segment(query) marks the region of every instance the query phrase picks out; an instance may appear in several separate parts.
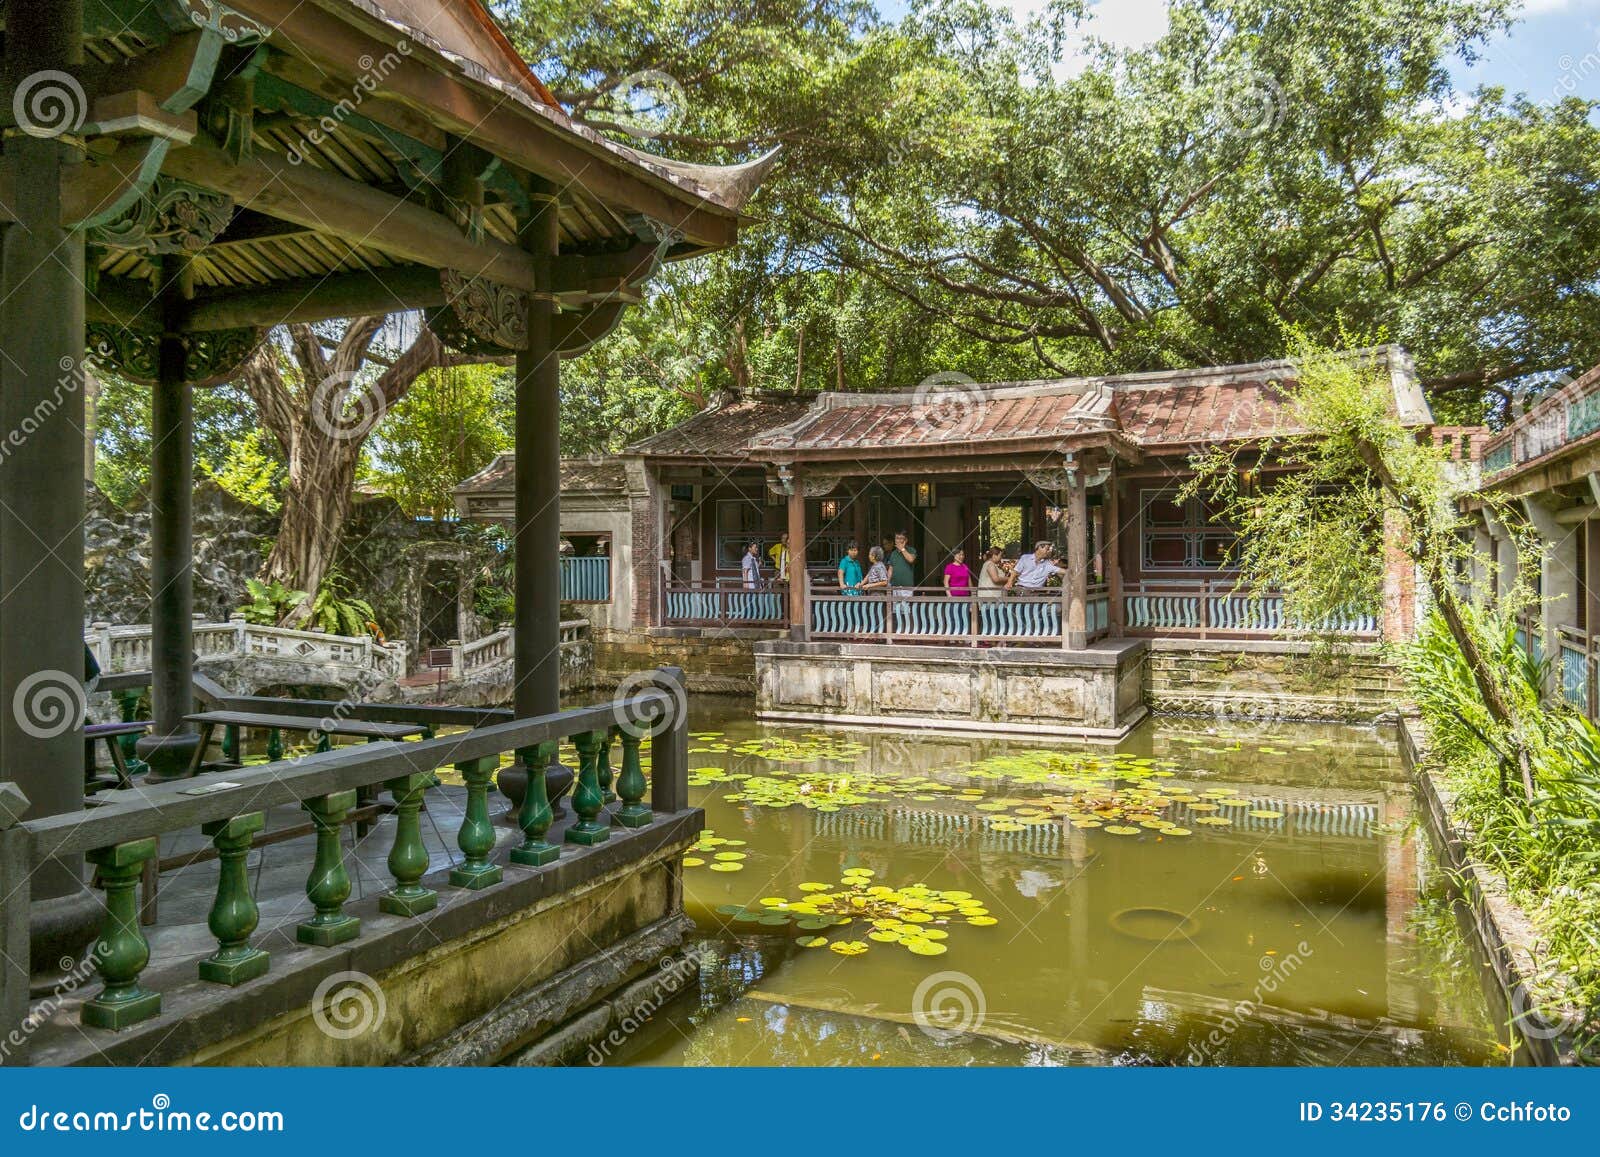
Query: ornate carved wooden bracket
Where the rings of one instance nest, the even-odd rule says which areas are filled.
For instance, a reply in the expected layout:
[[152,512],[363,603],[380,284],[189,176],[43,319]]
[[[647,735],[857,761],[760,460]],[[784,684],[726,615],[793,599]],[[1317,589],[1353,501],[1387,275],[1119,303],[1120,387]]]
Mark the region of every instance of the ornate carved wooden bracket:
[[[181,334],[178,339],[184,348],[184,377],[194,387],[215,386],[236,379],[244,364],[256,351],[267,334],[266,328],[249,327],[245,328]],[[91,358],[103,367],[137,384],[155,385],[159,378],[159,355],[161,335],[153,331],[137,330],[110,323],[90,322],[87,328],[88,351]]]
[[[828,495],[838,486],[842,476],[835,474],[806,474],[801,482],[804,498],[818,498]],[[767,479],[767,486],[774,496],[789,497],[795,493],[795,483],[792,469],[788,464],[778,466],[776,477]]]
[[116,249],[156,253],[195,253],[204,249],[227,226],[233,215],[234,207],[232,198],[168,177],[158,177],[150,188],[115,218],[91,228],[87,236],[91,242]]
[[512,352],[526,348],[528,297],[524,292],[481,277],[467,277],[457,271],[445,269],[439,272],[447,303],[444,307],[425,311],[428,325],[446,346],[464,353],[493,354]]
[[271,28],[215,0],[169,0],[165,6],[171,14],[175,14],[177,22],[218,34],[225,41],[232,44],[252,44],[268,38]]

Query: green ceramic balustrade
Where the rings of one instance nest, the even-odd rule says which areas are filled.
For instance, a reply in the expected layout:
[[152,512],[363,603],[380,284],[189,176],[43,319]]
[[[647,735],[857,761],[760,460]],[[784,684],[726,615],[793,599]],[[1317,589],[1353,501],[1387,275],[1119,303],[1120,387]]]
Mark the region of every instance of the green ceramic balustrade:
[[601,733],[602,736],[597,765],[597,777],[604,804],[614,803],[619,798],[612,788],[612,771],[610,765],[610,756],[612,741],[620,731],[620,727],[614,726]]
[[605,731],[582,732],[573,739],[580,758],[580,770],[572,797],[573,809],[579,820],[567,828],[565,836],[567,842],[590,846],[603,842],[609,838],[610,829],[608,824],[598,819],[604,804],[604,797],[598,781],[598,764],[605,737]]
[[498,766],[498,756],[490,756],[454,764],[466,783],[467,801],[464,816],[458,835],[458,844],[465,857],[463,863],[452,869],[449,876],[451,884],[461,887],[478,889],[500,882],[503,878],[503,869],[488,860],[495,844],[495,833],[490,817],[487,799],[489,787]]
[[223,758],[230,763],[241,763],[240,730],[236,725],[229,725],[224,728],[221,750]]
[[648,785],[643,771],[640,752],[642,737],[624,729],[621,733],[622,761],[617,783],[617,789],[623,805],[616,813],[615,819],[618,824],[632,829],[648,825],[653,817],[651,808],[642,801]]
[[278,728],[271,728],[268,732],[266,748],[266,755],[269,762],[275,762],[281,760],[285,754],[281,732]]
[[269,953],[250,945],[249,938],[259,924],[259,910],[250,890],[246,862],[254,834],[265,827],[264,813],[258,812],[202,824],[202,832],[211,837],[219,855],[220,867],[216,896],[208,917],[208,926],[218,941],[218,951],[197,966],[201,979],[235,987],[265,974],[269,965]]
[[528,773],[527,788],[518,816],[518,824],[524,835],[524,842],[510,853],[511,862],[524,866],[541,866],[555,861],[560,855],[559,847],[547,841],[545,837],[553,821],[553,812],[549,802],[544,770],[556,756],[559,746],[556,742],[546,741],[533,748],[519,750],[517,758]]
[[316,834],[315,856],[306,887],[307,896],[315,908],[313,917],[297,926],[296,935],[300,942],[326,947],[345,942],[359,935],[361,924],[359,918],[345,913],[342,908],[352,891],[351,879],[345,866],[341,837],[341,829],[346,816],[357,805],[357,791],[350,789],[307,800],[302,805],[311,815]]
[[387,860],[388,867],[396,882],[395,887],[379,898],[379,906],[382,911],[395,915],[416,916],[435,908],[438,893],[419,884],[429,865],[428,853],[421,834],[420,815],[426,790],[434,783],[433,773],[425,771],[391,779],[385,783],[395,802],[397,822],[394,843]]
[[103,981],[102,991],[84,1005],[80,1014],[83,1024],[116,1031],[160,1013],[162,1001],[161,994],[144,989],[138,979],[149,960],[150,948],[141,930],[136,892],[144,862],[158,855],[158,839],[150,837],[90,851],[85,858],[97,867],[104,888],[106,912],[101,934],[93,946],[93,959]]
[[[143,774],[149,770],[148,766],[137,754],[138,734],[129,734],[118,738],[129,775],[134,776]],[[114,693],[119,709],[122,722],[135,722],[144,694],[142,690],[124,690]]]

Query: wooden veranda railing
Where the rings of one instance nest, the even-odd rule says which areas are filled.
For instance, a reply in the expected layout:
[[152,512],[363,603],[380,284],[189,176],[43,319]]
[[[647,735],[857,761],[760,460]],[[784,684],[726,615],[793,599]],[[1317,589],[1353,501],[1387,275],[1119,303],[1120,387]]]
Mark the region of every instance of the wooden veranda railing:
[[[576,819],[566,830],[565,842],[584,845],[603,842],[614,824],[631,830],[687,808],[687,712],[681,672],[668,667],[657,672],[654,685],[622,700],[536,717],[489,722],[503,713],[461,711],[476,729],[440,738],[352,745],[268,765],[230,768],[225,774],[102,793],[87,810],[17,822],[28,803],[14,784],[0,784],[0,869],[8,884],[0,897],[0,1023],[19,1026],[28,1012],[30,877],[51,859],[84,855],[94,865],[105,896],[106,916],[94,956],[102,987],[81,1009],[86,1033],[114,1031],[159,1013],[162,996],[140,984],[151,954],[141,928],[137,891],[147,863],[158,856],[159,837],[199,827],[210,836],[221,864],[211,926],[219,948],[199,966],[202,979],[225,985],[265,970],[269,960],[250,943],[260,917],[244,865],[269,808],[298,803],[311,815],[317,837],[306,891],[316,913],[297,927],[299,941],[330,949],[362,935],[360,921],[342,911],[352,889],[339,833],[360,792],[388,792],[396,820],[388,864],[394,885],[378,899],[382,912],[412,918],[440,905],[437,889],[479,889],[499,883],[507,870],[496,855],[487,794],[503,753],[522,752],[535,768],[550,763],[562,738],[573,737],[580,761],[578,784],[570,803]],[[429,859],[419,823],[436,768],[458,769],[468,792],[457,839],[462,856],[446,877],[424,881]],[[545,839],[553,818],[540,792],[531,792],[517,819],[525,840],[506,857],[510,864],[529,869],[553,863],[562,853]],[[348,705],[240,698],[230,704],[265,703],[275,711],[336,712]],[[621,740],[616,809],[606,809],[600,784],[610,778],[610,750]],[[361,705],[353,709],[376,719],[410,719],[417,711],[408,705]],[[647,785],[640,748],[649,741],[653,771]],[[5,1064],[26,1064],[26,1048],[6,1053]]]
[[1282,594],[1241,590],[1228,580],[1127,583],[1123,588],[1125,629],[1131,634],[1165,636],[1271,636],[1330,633],[1376,638],[1381,625],[1376,615],[1364,613],[1343,614],[1315,624],[1296,623],[1287,616]]
[[[893,591],[879,590],[851,594],[837,590],[813,591],[809,597],[809,637],[813,639],[848,639],[856,641],[962,643],[974,645],[980,642],[1060,644],[1063,636],[1063,598],[1060,590],[1026,591],[955,597],[938,588],[903,588]],[[1104,634],[1109,626],[1109,600],[1103,588],[1092,588],[1085,605],[1087,634],[1090,640]]]
[[580,602],[609,602],[611,598],[611,558],[607,556],[579,556],[563,555],[560,560],[561,583],[560,594],[561,601]]
[[743,627],[777,627],[787,625],[784,590],[780,587],[746,588],[737,580],[675,580],[666,580],[663,587],[662,623],[668,625]]

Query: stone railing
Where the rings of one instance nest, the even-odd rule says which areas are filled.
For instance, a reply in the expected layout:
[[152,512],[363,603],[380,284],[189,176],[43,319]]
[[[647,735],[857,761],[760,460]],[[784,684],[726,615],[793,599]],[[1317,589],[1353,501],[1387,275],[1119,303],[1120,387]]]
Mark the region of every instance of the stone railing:
[[1600,431],[1600,375],[1591,371],[1570,384],[1540,399],[1527,411],[1482,445],[1482,474],[1491,476],[1536,459]]
[[[142,932],[138,888],[158,855],[160,838],[197,829],[209,837],[220,863],[210,924],[218,950],[196,964],[169,955],[157,963],[174,1001],[195,984],[190,969],[217,994],[209,999],[262,1006],[253,990],[230,998],[227,989],[279,969],[347,968],[346,955],[367,938],[389,934],[378,916],[413,919],[455,906],[477,889],[509,888],[517,878],[543,871],[552,895],[561,889],[565,862],[589,848],[687,810],[687,704],[680,670],[667,668],[634,696],[554,714],[489,723],[439,739],[355,744],[266,766],[233,768],[219,775],[108,793],[94,808],[21,821],[29,803],[13,784],[0,784],[0,863],[7,867],[7,890],[0,900],[0,1031],[23,1044],[0,1058],[5,1064],[25,1064],[34,1041],[18,1031],[31,1010],[28,974],[31,879],[39,865],[81,855],[95,865],[104,893],[105,916],[94,959],[102,983],[75,1014],[91,1047],[161,1013],[164,993],[144,979],[152,948]],[[254,940],[260,914],[245,863],[254,846],[273,837],[264,832],[266,813],[285,804],[309,811],[316,835],[305,894],[315,912],[293,929],[293,938],[313,952],[267,954]],[[558,844],[546,841],[554,817],[543,791],[530,791],[516,818],[524,839],[506,855],[498,847],[487,799],[504,753],[517,752],[541,769],[555,757],[560,739],[573,738],[580,760],[577,787],[568,803],[575,816]],[[375,801],[382,791],[392,798],[390,887],[358,915],[345,909],[351,888],[341,830],[363,795]],[[459,814],[459,857],[448,871],[432,874],[420,819],[439,783],[434,770],[453,766],[466,784],[464,809],[442,808],[429,822]],[[655,844],[646,836],[612,859],[632,860],[652,854]],[[416,937],[412,954],[432,949],[440,935]],[[612,780],[610,755],[617,739],[622,747],[619,774]],[[645,745],[654,767],[648,781],[641,765]],[[385,710],[404,718],[416,710],[397,706]],[[277,709],[294,701],[256,699]],[[302,704],[316,712],[338,704]]]
[[[302,666],[327,666],[391,681],[403,678],[407,671],[407,647],[403,641],[379,642],[371,636],[347,636],[249,623],[237,616],[224,623],[207,623],[197,617],[192,629],[193,649],[198,661],[240,659],[275,660]],[[95,622],[84,636],[102,670],[109,673],[148,670],[152,667],[151,627],[145,624],[118,626]]]
[[[507,624],[503,624],[493,632],[469,643],[454,646],[455,660],[452,669],[453,677],[472,678],[477,677],[504,663],[508,663],[514,658],[514,640],[512,628]],[[563,620],[560,626],[560,642],[564,651],[581,645],[586,641],[589,627],[587,620]]]

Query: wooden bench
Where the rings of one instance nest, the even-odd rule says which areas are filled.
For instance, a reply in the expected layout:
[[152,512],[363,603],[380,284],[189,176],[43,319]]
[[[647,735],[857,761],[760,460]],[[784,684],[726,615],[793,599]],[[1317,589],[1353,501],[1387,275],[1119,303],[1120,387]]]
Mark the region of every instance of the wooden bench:
[[[129,789],[133,786],[121,741],[125,736],[145,733],[151,725],[148,721],[93,723],[85,726],[83,734],[85,755],[85,793],[90,794],[109,788]],[[97,775],[94,744],[101,740],[105,741],[115,773],[115,778]]]
[[191,774],[198,773],[203,766],[204,754],[217,727],[250,728],[272,731],[304,731],[318,736],[317,750],[329,750],[333,736],[361,738],[371,741],[397,741],[422,735],[428,730],[423,724],[385,723],[335,717],[316,718],[301,715],[215,710],[190,714],[184,717],[186,721],[196,724],[201,728],[200,741],[191,764]]

